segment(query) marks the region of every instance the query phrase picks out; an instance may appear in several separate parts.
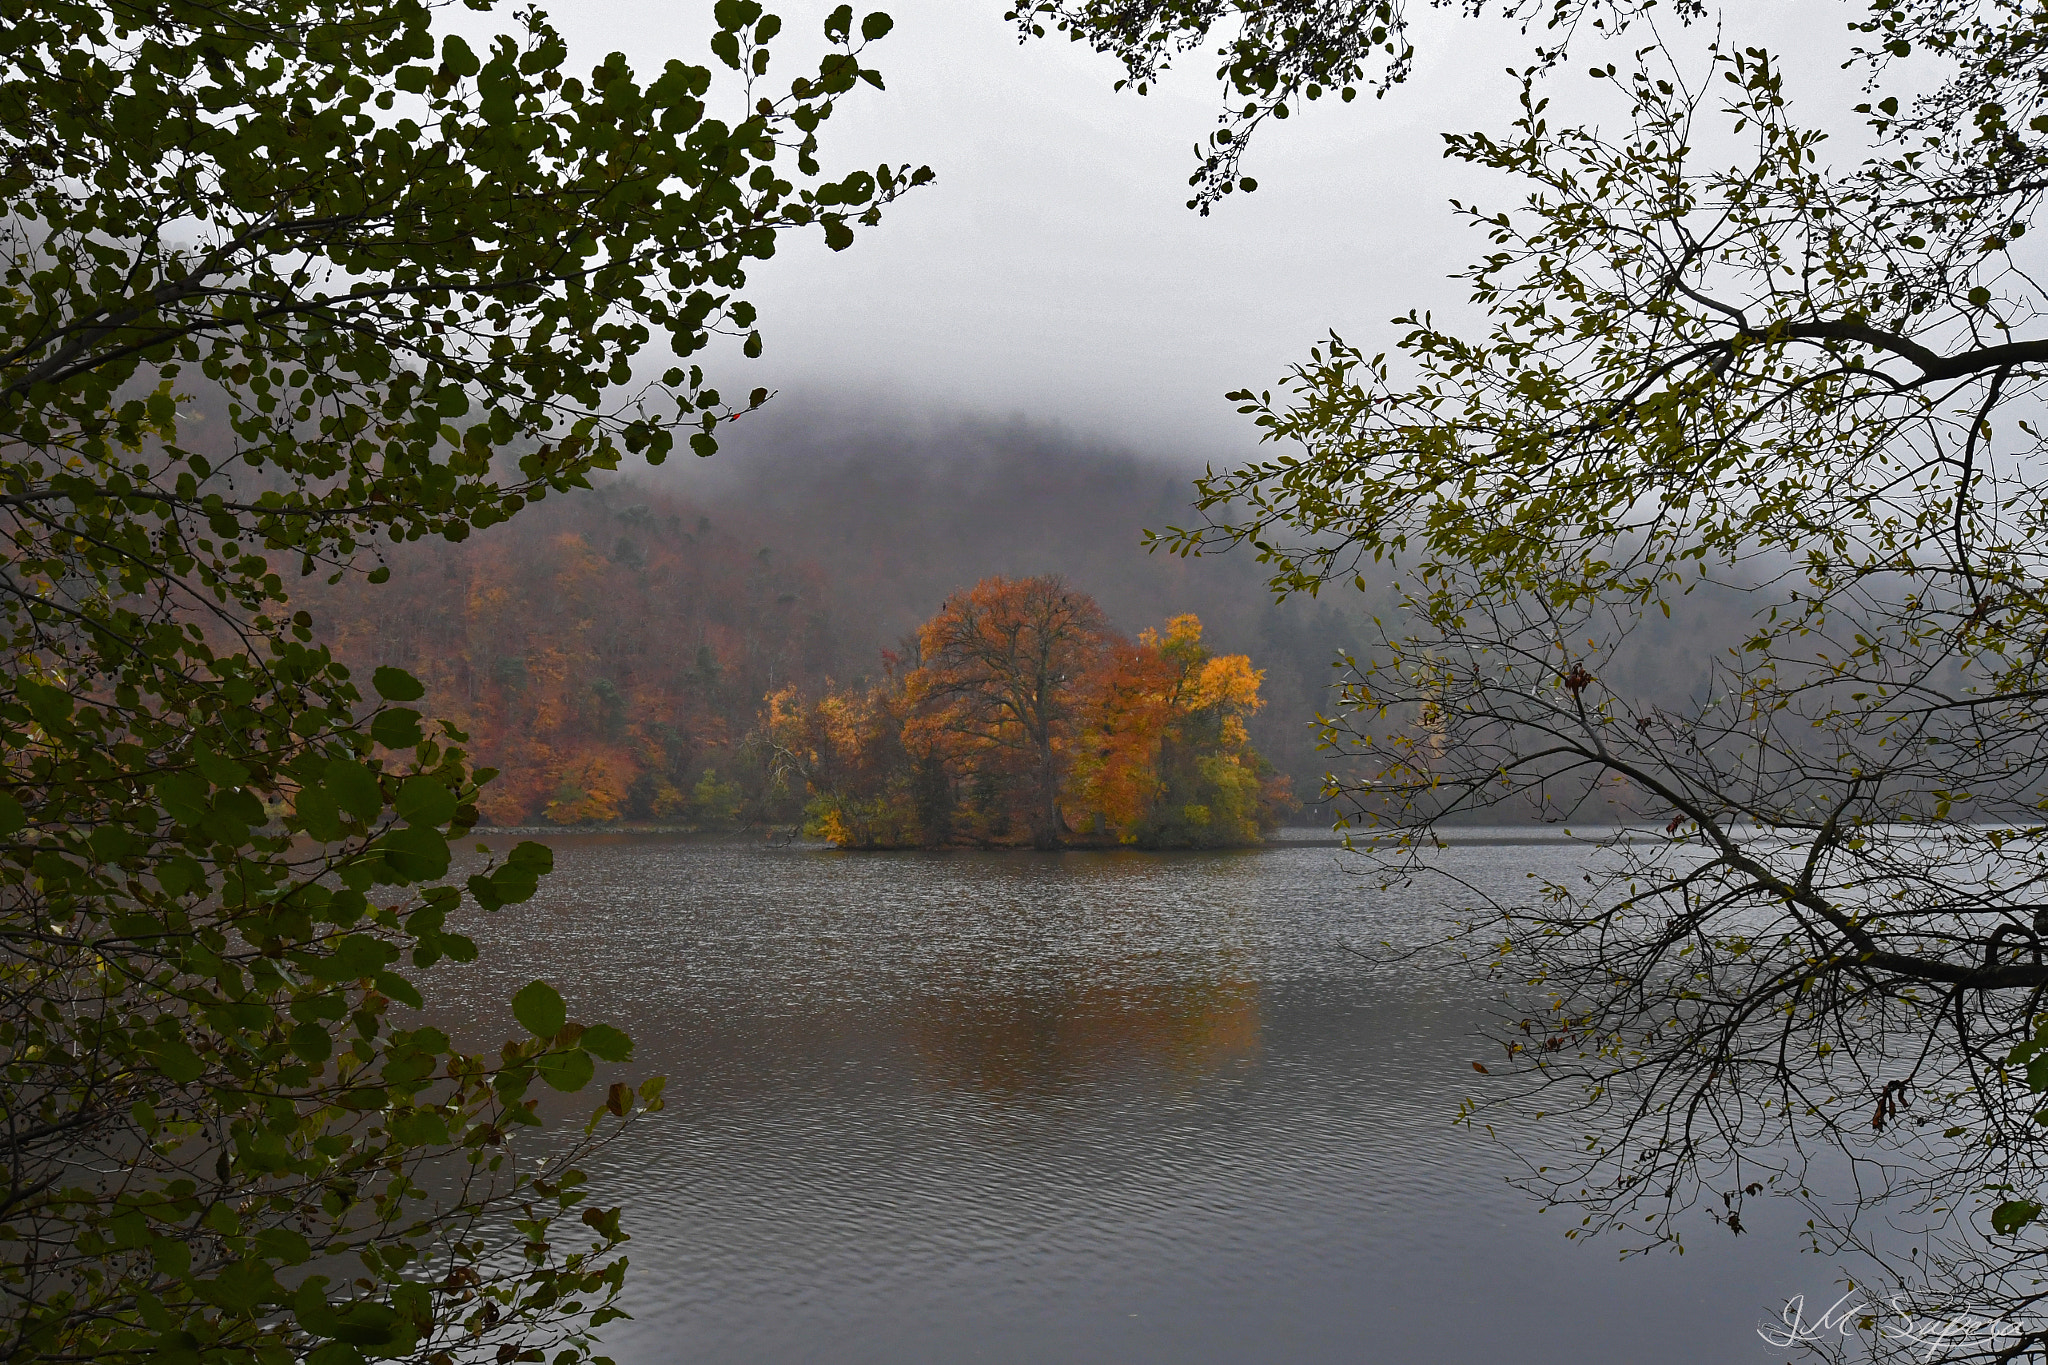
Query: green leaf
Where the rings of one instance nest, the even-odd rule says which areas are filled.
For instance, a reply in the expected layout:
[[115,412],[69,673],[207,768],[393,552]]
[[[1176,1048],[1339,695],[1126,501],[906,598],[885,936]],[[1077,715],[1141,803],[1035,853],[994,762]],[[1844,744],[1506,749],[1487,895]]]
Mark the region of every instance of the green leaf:
[[208,744],[200,743],[193,748],[193,762],[200,774],[216,788],[238,788],[246,786],[251,779],[251,772],[245,765],[217,754]]
[[335,941],[325,955],[309,958],[307,970],[318,979],[330,982],[347,981],[370,977],[397,959],[400,950],[383,940],[368,934],[352,934]]
[[302,1329],[316,1338],[334,1338],[341,1327],[341,1318],[323,1292],[328,1280],[327,1276],[313,1275],[302,1282],[292,1301],[292,1312]]
[[2043,1205],[2031,1200],[2008,1200],[1995,1207],[1990,1215],[1993,1228],[1998,1235],[2009,1236],[2037,1220],[2043,1214]]
[[258,1255],[288,1265],[300,1265],[311,1259],[312,1252],[310,1244],[304,1236],[290,1228],[275,1226],[263,1230],[255,1236],[255,1247]]
[[755,0],[716,0],[713,9],[714,20],[722,31],[737,31],[752,24],[761,17],[763,7]]
[[153,788],[162,807],[173,819],[183,824],[196,825],[204,818],[209,808],[210,787],[203,777],[192,771],[159,774],[153,781]]
[[0,837],[11,836],[25,828],[27,819],[25,810],[21,803],[12,796],[5,793],[0,793]]
[[431,1147],[448,1145],[450,1137],[445,1120],[430,1111],[417,1111],[410,1114],[393,1117],[389,1125],[393,1138],[408,1147]]
[[185,1241],[160,1236],[150,1242],[148,1250],[159,1272],[170,1277],[181,1279],[190,1273],[191,1261],[191,1248]]
[[493,910],[530,899],[537,889],[538,883],[536,874],[529,868],[509,864],[497,868],[487,876],[480,875],[471,877],[467,886],[483,908]]
[[560,995],[543,980],[536,979],[514,994],[512,1001],[515,1018],[530,1033],[539,1038],[552,1038],[561,1032],[567,1021],[566,1007]]
[[158,884],[165,893],[176,900],[207,887],[206,869],[196,860],[182,855],[159,862],[156,871]]
[[448,74],[458,79],[473,77],[479,73],[482,64],[468,44],[458,35],[451,34],[444,37],[442,44],[442,65]]
[[418,989],[406,978],[390,971],[381,971],[374,974],[373,983],[378,991],[390,998],[415,1009],[424,1008],[424,1000]]
[[180,1038],[152,1040],[150,1055],[158,1070],[175,1083],[182,1085],[197,1081],[206,1072],[206,1065],[189,1044]]
[[578,1041],[579,1045],[604,1061],[617,1063],[630,1061],[633,1044],[626,1034],[608,1025],[598,1024],[587,1028]]
[[594,1076],[594,1062],[588,1053],[579,1048],[568,1051],[548,1054],[535,1060],[535,1068],[548,1085],[557,1091],[570,1092],[581,1090]]
[[325,789],[318,787],[304,787],[298,794],[294,802],[294,812],[303,830],[310,837],[322,843],[338,841],[343,836],[339,807],[333,795]]
[[394,806],[399,817],[415,825],[439,826],[445,824],[453,817],[457,804],[456,794],[430,776],[415,776],[401,783]]
[[[394,1358],[410,1354],[418,1336],[411,1323],[385,1304],[368,1301],[359,1301],[337,1307],[330,1319],[331,1328],[319,1334],[353,1347],[372,1358]],[[308,1323],[305,1314],[300,1312],[301,1324]]]
[[225,815],[245,826],[254,827],[262,824],[266,819],[266,812],[261,802],[253,793],[242,788],[219,790],[215,795],[213,805],[215,813]]
[[287,1044],[293,1053],[309,1064],[325,1062],[332,1053],[332,1040],[327,1030],[314,1023],[301,1023],[294,1026],[287,1036]]
[[391,708],[379,713],[371,724],[370,737],[378,744],[391,750],[404,750],[416,747],[423,738],[420,726],[420,713],[407,708]]
[[863,38],[868,41],[876,41],[887,35],[893,29],[893,19],[885,12],[873,12],[863,18],[861,28]]
[[377,693],[386,700],[400,702],[417,700],[424,695],[424,687],[414,676],[404,670],[390,666],[383,666],[375,669],[372,676],[372,684]]
[[520,841],[507,856],[507,865],[530,870],[537,875],[545,875],[553,870],[554,860],[551,848],[547,845],[532,841]]
[[87,839],[87,845],[96,860],[106,864],[113,864],[140,851],[143,847],[140,841],[125,825],[107,824],[95,829]]
[[413,825],[389,831],[377,843],[391,869],[400,877],[409,882],[431,881],[446,875],[452,857],[446,838],[431,826]]
[[193,1287],[201,1298],[214,1305],[237,1313],[247,1313],[265,1303],[283,1300],[284,1295],[269,1266],[259,1259],[233,1261],[212,1279],[197,1282]]
[[340,759],[329,763],[325,775],[325,787],[343,811],[365,823],[373,822],[384,809],[384,801],[377,775],[364,765],[352,760]]
[[17,695],[28,708],[36,723],[46,730],[58,730],[66,726],[73,712],[75,699],[64,689],[24,679],[17,679],[14,684]]
[[484,911],[494,911],[509,903],[498,894],[498,883],[494,877],[481,874],[472,874],[466,881],[467,889]]

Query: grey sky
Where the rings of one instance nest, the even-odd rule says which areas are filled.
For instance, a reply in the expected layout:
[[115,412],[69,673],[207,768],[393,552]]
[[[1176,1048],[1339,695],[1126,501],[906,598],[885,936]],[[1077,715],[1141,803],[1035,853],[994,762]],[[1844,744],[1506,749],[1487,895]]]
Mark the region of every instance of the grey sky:
[[[1421,64],[1412,83],[1385,100],[1322,104],[1265,131],[1249,165],[1262,187],[1202,219],[1184,208],[1192,145],[1213,123],[1213,61],[1199,54],[1150,98],[1112,93],[1113,63],[1063,39],[1018,46],[996,0],[880,0],[898,26],[871,54],[890,86],[852,101],[821,134],[825,164],[848,169],[882,160],[931,164],[940,176],[838,256],[804,240],[756,272],[750,295],[762,307],[767,356],[733,377],[780,387],[789,397],[1053,422],[1172,457],[1227,460],[1251,449],[1250,429],[1221,395],[1239,385],[1267,386],[1331,326],[1363,345],[1392,342],[1386,319],[1413,306],[1451,308],[1463,293],[1443,277],[1482,249],[1483,238],[1456,224],[1445,202],[1453,194],[1507,207],[1512,188],[1442,161],[1440,131],[1510,123],[1516,87],[1503,68],[1526,58],[1526,44],[1505,24],[1462,21],[1417,4]],[[554,10],[581,62],[618,47],[646,74],[672,55],[703,62],[709,5],[657,0],[579,0]],[[1830,0],[1799,6],[1739,7],[1785,41],[1784,23],[1825,24],[1831,52],[1848,11]],[[814,33],[827,5],[770,4],[796,34]],[[1593,85],[1575,73],[1555,82],[1565,90]]]

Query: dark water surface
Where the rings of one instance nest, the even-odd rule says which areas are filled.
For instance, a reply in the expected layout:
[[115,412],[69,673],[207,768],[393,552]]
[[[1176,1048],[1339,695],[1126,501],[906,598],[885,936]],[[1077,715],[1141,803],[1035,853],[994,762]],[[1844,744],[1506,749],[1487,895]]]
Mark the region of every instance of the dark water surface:
[[[1472,1087],[1482,1002],[1461,985],[1375,968],[1343,945],[1406,936],[1441,912],[1424,891],[1389,893],[1346,871],[1339,849],[1301,844],[1232,854],[850,854],[671,839],[591,836],[554,838],[559,870],[534,906],[487,922],[485,958],[464,974],[479,1003],[543,973],[562,986],[576,1016],[620,1022],[638,1041],[635,1073],[667,1073],[669,1106],[594,1172],[603,1203],[624,1202],[633,1234],[628,1321],[605,1332],[620,1365],[660,1362],[1604,1362],[1769,1362],[1755,1324],[1795,1291],[1830,1299],[1831,1265],[1793,1250],[1794,1209],[1751,1205],[1740,1240],[1701,1219],[1686,1252],[1617,1261],[1618,1244],[1566,1242],[1575,1217],[1543,1212],[1505,1184],[1508,1154],[1451,1121]],[[1583,853],[1568,846],[1475,842],[1445,854],[1480,882],[1567,871]]]

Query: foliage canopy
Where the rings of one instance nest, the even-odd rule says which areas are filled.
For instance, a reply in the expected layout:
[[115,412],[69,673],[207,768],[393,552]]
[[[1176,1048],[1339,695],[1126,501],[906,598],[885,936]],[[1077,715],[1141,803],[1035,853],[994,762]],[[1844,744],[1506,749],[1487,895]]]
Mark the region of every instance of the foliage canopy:
[[[429,3],[298,0],[261,4],[43,2],[14,8],[0,34],[0,535],[0,1090],[8,1171],[0,1195],[0,1328],[10,1359],[318,1360],[580,1355],[608,1316],[624,1272],[618,1210],[585,1209],[576,1162],[601,1119],[658,1103],[659,1083],[612,1085],[587,1134],[526,1165],[507,1156],[508,1135],[538,1122],[536,1084],[576,1092],[631,1049],[616,1029],[574,1022],[555,988],[535,981],[511,1001],[524,1035],[493,1057],[464,1051],[432,1022],[393,1015],[429,1003],[418,974],[476,949],[454,924],[465,892],[486,911],[527,899],[551,861],[545,848],[520,844],[453,884],[451,843],[476,823],[479,783],[458,729],[418,714],[419,682],[381,667],[364,690],[313,638],[286,579],[350,571],[378,542],[465,536],[636,452],[658,461],[681,439],[708,455],[717,421],[766,398],[727,401],[690,360],[722,333],[759,352],[744,279],[784,229],[817,227],[835,249],[924,173],[886,167],[826,178],[817,129],[857,84],[882,85],[860,55],[891,23],[841,7],[824,21],[825,58],[776,95],[765,84],[780,21],[751,0],[719,0],[707,66],[673,62],[644,84],[617,53],[580,76],[543,13],[525,9],[481,51],[435,26]],[[651,384],[636,378],[664,347],[674,360]]]

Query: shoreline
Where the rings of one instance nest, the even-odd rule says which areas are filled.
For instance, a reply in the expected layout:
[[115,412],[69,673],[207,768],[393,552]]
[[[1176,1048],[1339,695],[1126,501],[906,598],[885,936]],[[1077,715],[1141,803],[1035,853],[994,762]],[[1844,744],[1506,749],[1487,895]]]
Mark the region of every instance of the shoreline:
[[[1257,852],[1294,848],[1368,848],[1372,841],[1368,832],[1354,831],[1347,835],[1321,826],[1287,826],[1260,843],[1205,846],[1150,847],[1117,843],[1072,843],[1052,849],[1036,849],[1027,844],[847,847],[791,831],[760,828],[717,829],[699,826],[616,823],[579,825],[476,826],[470,834],[477,837],[574,837],[685,838],[698,841],[853,854],[908,853],[1145,853],[1168,854]],[[1471,826],[1436,830],[1435,841],[1446,847],[1473,847],[1576,844],[1594,845],[1663,840],[1656,829],[1607,826],[1568,829],[1489,826]]]

